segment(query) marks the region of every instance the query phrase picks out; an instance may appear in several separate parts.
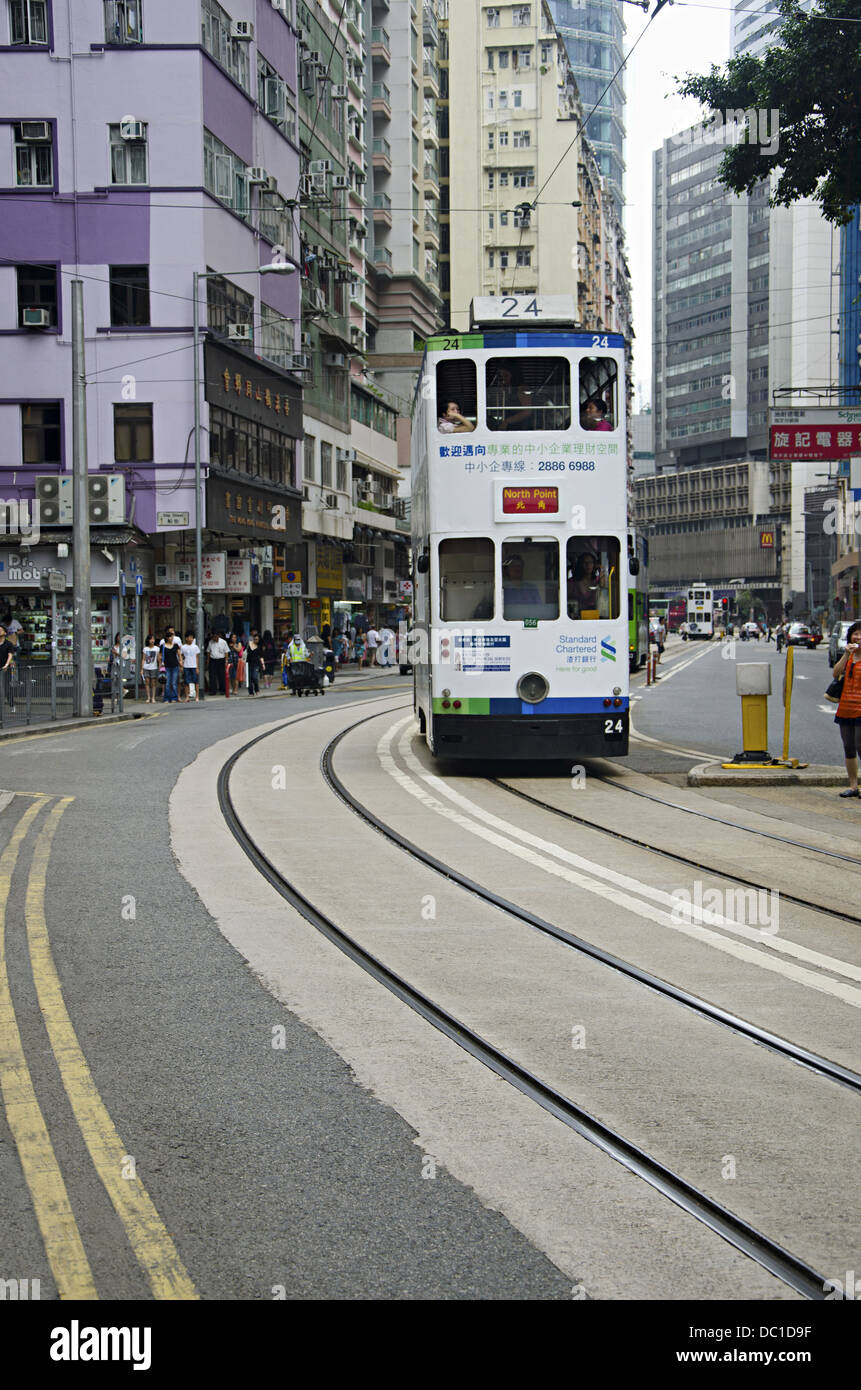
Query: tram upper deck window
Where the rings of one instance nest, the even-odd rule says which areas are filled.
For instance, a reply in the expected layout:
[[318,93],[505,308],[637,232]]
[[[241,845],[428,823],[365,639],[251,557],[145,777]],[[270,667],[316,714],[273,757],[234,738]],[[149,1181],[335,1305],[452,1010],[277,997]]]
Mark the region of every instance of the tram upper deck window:
[[491,619],[494,614],[494,542],[487,538],[451,538],[439,542],[440,600],[441,620],[447,622],[465,622]]
[[567,609],[569,618],[587,621],[618,618],[620,611],[620,544],[616,537],[587,537],[571,536],[567,544]]
[[589,431],[613,431],[620,424],[618,380],[618,363],[614,359],[589,356],[581,359],[579,367],[579,399],[580,421],[582,428]]
[[491,431],[565,431],[571,426],[570,364],[565,358],[490,358],[486,366],[487,425]]
[[556,620],[559,616],[559,546],[557,540],[508,540],[502,544],[502,571],[503,619],[521,621],[525,619]]
[[477,413],[477,369],[474,360],[464,357],[456,357],[439,363],[436,373],[437,409],[438,431],[443,434],[472,432],[476,429]]

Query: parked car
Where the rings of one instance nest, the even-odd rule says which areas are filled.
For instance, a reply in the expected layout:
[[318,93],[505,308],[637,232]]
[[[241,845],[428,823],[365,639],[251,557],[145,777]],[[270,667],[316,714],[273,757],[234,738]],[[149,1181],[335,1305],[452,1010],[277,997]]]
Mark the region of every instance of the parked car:
[[823,640],[823,635],[821,627],[817,624],[811,624],[810,629],[816,645],[820,645]]
[[832,668],[845,652],[847,643],[847,635],[852,623],[846,621],[842,621],[835,624],[831,631],[828,649],[828,660],[829,668]]
[[760,625],[756,621],[750,620],[743,625],[743,630],[747,633],[749,637],[760,637],[761,633]]
[[795,622],[790,625],[786,638],[787,646],[792,645],[806,646],[809,650],[815,650],[816,640],[809,626],[805,623]]

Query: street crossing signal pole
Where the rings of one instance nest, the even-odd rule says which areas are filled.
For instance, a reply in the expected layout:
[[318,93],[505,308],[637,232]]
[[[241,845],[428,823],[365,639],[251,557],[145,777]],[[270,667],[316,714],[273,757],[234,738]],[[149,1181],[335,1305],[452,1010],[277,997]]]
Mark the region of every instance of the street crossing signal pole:
[[93,713],[93,680],[92,663],[90,535],[88,503],[88,476],[83,294],[83,280],[72,280],[72,362],[73,488],[73,600],[74,712],[77,717],[91,717]]

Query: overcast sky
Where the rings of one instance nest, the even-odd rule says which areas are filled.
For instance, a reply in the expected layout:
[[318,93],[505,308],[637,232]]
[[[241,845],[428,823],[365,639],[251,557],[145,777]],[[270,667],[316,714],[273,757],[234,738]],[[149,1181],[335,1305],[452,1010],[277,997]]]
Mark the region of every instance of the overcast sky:
[[[695,101],[677,96],[674,77],[690,71],[706,72],[712,63],[723,64],[729,58],[731,0],[697,0],[697,4],[668,4],[660,11],[627,64],[625,227],[633,285],[634,345],[634,379],[638,387],[636,403],[651,401],[652,286],[652,154],[665,138],[695,123],[702,111]],[[649,19],[638,7],[616,0],[622,6],[627,27],[626,51],[630,51]]]

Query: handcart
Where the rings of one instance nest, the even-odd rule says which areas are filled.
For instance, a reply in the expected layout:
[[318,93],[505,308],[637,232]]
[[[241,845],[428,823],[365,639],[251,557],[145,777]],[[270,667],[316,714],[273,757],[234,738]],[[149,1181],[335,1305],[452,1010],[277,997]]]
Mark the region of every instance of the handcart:
[[287,669],[288,683],[293,695],[300,697],[304,694],[312,693],[316,696],[325,692],[324,681],[325,671],[316,667],[311,659],[306,661],[290,662]]

